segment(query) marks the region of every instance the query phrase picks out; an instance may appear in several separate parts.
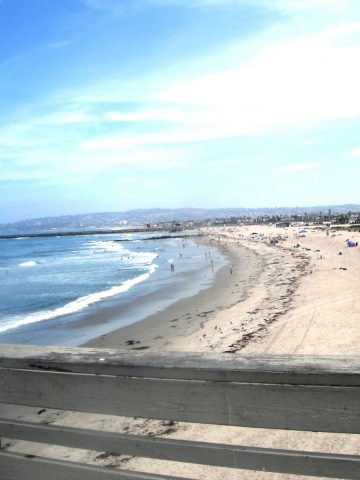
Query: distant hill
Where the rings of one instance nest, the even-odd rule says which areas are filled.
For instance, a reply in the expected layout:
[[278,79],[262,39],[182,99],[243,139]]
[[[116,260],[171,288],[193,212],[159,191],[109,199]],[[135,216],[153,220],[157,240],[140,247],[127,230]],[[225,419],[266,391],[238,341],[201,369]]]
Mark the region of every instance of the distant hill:
[[0,234],[20,234],[72,230],[85,230],[110,229],[149,223],[178,221],[201,220],[246,216],[279,215],[293,215],[307,213],[321,213],[326,214],[330,208],[333,213],[360,212],[360,205],[352,204],[345,205],[334,205],[303,207],[246,208],[227,208],[211,209],[191,208],[169,209],[141,209],[122,212],[108,212],[70,215],[32,219],[9,223],[0,224]]

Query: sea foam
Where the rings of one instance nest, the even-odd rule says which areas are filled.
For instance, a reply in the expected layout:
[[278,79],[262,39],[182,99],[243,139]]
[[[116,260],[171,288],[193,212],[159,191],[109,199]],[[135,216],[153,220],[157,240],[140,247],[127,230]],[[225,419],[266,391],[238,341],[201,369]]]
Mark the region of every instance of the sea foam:
[[[14,318],[0,325],[0,332],[2,332],[25,325],[47,320],[81,311],[91,305],[103,300],[125,292],[134,286],[148,279],[152,273],[154,273],[157,267],[157,264],[152,264],[147,272],[124,282],[120,285],[114,286],[109,289],[81,297],[61,307],[51,310],[39,312],[20,318]],[[24,262],[28,264],[32,262]]]
[[146,265],[150,265],[157,256],[157,254],[150,252],[135,251],[131,251],[125,248],[120,242],[110,241],[92,241],[87,244],[88,249],[95,251],[108,251],[116,255],[121,258],[126,260],[128,259],[131,264],[137,265],[142,264]]
[[17,266],[25,267],[29,267],[36,266],[37,264],[37,262],[33,261],[27,261],[22,263],[21,263]]

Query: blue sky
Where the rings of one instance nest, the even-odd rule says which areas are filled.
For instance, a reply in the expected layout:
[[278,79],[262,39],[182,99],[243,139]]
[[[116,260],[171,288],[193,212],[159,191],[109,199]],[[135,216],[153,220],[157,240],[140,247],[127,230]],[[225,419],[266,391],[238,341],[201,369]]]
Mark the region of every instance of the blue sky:
[[165,207],[258,207],[360,203],[360,1],[351,0],[0,0],[0,184],[1,200],[0,223],[33,217],[101,211],[120,211],[135,208]]

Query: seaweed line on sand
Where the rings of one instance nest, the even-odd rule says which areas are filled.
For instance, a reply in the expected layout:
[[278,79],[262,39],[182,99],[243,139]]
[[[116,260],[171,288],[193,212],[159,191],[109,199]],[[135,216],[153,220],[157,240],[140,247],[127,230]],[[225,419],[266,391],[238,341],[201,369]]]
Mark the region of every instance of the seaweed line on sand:
[[[265,289],[264,296],[255,309],[246,312],[246,315],[240,318],[237,327],[234,331],[239,330],[239,337],[226,346],[223,345],[223,338],[210,347],[217,350],[222,346],[221,351],[225,353],[236,353],[242,350],[251,342],[258,342],[268,334],[269,326],[292,309],[293,300],[301,278],[311,272],[310,265],[311,256],[301,251],[281,246],[269,246],[263,245],[268,251],[259,253],[255,247],[258,243],[225,237],[224,241],[228,242],[235,241],[255,254],[261,262],[261,272],[259,280],[260,286]],[[245,289],[244,295],[235,304],[246,300],[256,287],[256,283],[252,277],[252,285]]]

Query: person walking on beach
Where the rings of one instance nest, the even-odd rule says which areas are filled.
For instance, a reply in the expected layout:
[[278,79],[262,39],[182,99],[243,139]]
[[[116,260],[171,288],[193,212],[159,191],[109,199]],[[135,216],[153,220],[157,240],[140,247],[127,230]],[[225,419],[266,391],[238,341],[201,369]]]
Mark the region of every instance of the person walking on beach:
[[172,263],[171,264],[170,269],[171,267],[171,272],[174,272],[175,267],[174,266]]

